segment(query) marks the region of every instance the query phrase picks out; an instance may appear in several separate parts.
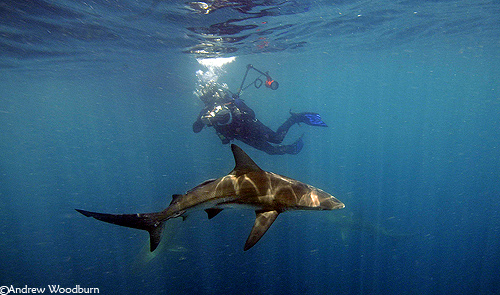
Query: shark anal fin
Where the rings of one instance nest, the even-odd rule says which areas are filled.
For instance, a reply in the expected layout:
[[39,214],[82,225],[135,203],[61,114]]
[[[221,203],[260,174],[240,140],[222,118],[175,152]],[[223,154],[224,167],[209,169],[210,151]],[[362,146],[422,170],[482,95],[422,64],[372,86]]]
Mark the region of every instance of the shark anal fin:
[[208,219],[211,219],[221,212],[224,209],[214,208],[208,208],[210,209],[205,209],[206,212],[208,216]]
[[256,217],[254,225],[246,242],[244,247],[244,251],[246,251],[255,245],[262,237],[267,231],[272,224],[276,219],[279,214],[279,212],[275,210],[271,211],[266,211],[256,210]]

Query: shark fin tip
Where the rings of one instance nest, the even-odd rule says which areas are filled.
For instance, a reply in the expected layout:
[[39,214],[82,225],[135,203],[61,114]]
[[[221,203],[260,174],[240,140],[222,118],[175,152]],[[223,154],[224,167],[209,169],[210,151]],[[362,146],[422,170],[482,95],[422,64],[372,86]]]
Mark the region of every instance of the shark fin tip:
[[78,212],[83,215],[87,217],[92,217],[92,212],[87,211],[80,209],[74,209]]

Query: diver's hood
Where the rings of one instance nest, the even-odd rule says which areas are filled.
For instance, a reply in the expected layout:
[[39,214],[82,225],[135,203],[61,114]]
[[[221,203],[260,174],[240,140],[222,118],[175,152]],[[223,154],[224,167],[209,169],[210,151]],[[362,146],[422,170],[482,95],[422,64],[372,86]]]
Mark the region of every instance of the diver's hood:
[[207,105],[217,104],[224,103],[228,102],[232,100],[232,93],[228,90],[226,86],[215,82],[210,82],[199,88],[196,93],[201,100]]

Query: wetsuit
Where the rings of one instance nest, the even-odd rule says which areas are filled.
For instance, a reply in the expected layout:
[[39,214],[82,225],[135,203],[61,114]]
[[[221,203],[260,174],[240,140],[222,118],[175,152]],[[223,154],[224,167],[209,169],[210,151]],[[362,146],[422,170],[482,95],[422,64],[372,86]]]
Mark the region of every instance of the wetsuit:
[[[301,137],[291,145],[279,145],[283,140],[292,124],[303,122],[307,124],[326,127],[325,123],[321,121],[318,114],[314,113],[305,113],[295,114],[291,113],[291,117],[284,122],[275,132],[266,126],[256,118],[254,111],[247,106],[241,99],[235,98],[224,104],[213,104],[204,108],[193,125],[193,131],[196,133],[200,132],[204,126],[209,126],[213,127],[224,145],[235,139],[239,140],[253,147],[272,155],[281,154],[297,154],[302,149],[303,145]],[[311,119],[306,116],[317,116],[317,118],[315,124],[311,124]],[[223,111],[216,112],[217,109]]]

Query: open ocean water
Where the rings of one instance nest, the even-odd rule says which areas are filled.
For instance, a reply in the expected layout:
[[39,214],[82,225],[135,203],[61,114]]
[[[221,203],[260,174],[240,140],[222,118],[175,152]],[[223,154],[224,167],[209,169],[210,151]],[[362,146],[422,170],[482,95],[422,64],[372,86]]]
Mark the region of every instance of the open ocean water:
[[[102,294],[500,294],[500,1],[384,1],[282,1],[216,0],[207,2],[106,0],[80,1],[0,1],[0,294],[32,293],[36,287],[49,294],[54,284],[67,293],[98,292]],[[346,204],[345,209],[332,211],[293,211],[282,214],[258,244],[245,253],[242,248],[256,216],[251,209],[226,210],[210,221],[203,211],[167,223],[159,250],[149,254],[147,232],[107,224],[79,215],[74,208],[111,213],[155,212],[167,207],[173,194],[183,193],[207,179],[223,176],[233,169],[234,163],[228,144],[223,146],[211,127],[194,134],[191,127],[203,104],[193,93],[202,78],[211,77],[237,91],[248,64],[267,72],[281,84],[277,90],[249,87],[241,96],[263,122],[274,130],[288,117],[288,110],[319,112],[329,127],[293,126],[284,142],[291,143],[304,133],[304,149],[297,155],[272,156],[236,141],[264,170],[276,172],[324,189]],[[207,66],[207,60],[227,62],[220,66]]]

